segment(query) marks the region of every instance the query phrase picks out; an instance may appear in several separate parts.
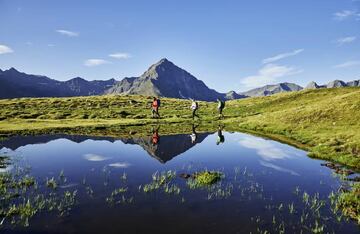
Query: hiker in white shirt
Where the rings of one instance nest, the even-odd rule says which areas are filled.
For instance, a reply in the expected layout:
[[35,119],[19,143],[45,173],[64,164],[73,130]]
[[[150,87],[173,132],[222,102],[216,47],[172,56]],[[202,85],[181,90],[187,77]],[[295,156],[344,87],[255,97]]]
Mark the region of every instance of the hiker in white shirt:
[[196,112],[198,109],[198,103],[194,100],[192,100],[191,108],[192,110],[192,118],[194,119],[196,115],[197,118],[201,118],[196,114]]
[[193,124],[192,127],[192,134],[190,136],[192,145],[193,144],[195,144],[197,139],[196,127],[198,127]]

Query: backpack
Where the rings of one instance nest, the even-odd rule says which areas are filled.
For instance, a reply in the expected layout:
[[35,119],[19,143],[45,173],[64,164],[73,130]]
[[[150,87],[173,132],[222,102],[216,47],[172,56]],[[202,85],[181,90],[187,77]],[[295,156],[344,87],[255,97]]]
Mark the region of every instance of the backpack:
[[160,107],[160,99],[157,99],[157,106]]
[[225,101],[219,100],[218,103],[218,109],[223,109],[225,106]]
[[225,101],[221,101],[221,107],[224,108],[225,106]]

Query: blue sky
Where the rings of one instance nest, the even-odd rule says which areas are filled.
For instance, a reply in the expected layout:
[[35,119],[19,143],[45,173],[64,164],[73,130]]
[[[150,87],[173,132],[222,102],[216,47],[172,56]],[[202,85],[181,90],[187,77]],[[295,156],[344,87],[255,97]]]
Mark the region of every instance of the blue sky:
[[313,80],[323,84],[334,79],[352,80],[360,78],[360,0],[301,0],[296,1],[282,0],[194,1],[188,0],[176,1],[170,0],[136,1],[35,1],[0,0],[0,68],[4,70],[13,67],[27,73],[45,75],[58,80],[65,80],[78,76],[91,80],[115,78],[119,80],[126,76],[139,76],[152,64],[165,57],[203,81],[210,87],[223,92],[231,90],[241,91],[267,84],[282,82],[286,81],[304,85]]

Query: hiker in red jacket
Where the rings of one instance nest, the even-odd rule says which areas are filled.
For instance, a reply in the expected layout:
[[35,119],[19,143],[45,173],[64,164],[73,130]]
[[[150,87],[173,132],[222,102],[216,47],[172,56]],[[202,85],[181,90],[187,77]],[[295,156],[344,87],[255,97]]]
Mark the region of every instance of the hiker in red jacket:
[[155,118],[155,117],[160,118],[159,111],[160,103],[160,99],[158,99],[155,97],[153,98],[152,107],[152,117]]
[[152,139],[152,143],[154,146],[158,144],[160,139],[159,132],[158,134],[159,127],[154,130],[153,131]]

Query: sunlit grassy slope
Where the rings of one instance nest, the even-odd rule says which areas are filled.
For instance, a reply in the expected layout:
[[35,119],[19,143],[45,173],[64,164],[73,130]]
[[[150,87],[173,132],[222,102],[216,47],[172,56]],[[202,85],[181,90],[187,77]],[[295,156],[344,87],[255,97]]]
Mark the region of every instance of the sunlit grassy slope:
[[[237,131],[248,131],[273,137],[302,147],[310,151],[310,155],[321,158],[330,159],[360,169],[360,88],[339,88],[334,89],[307,90],[298,92],[286,93],[271,96],[230,101],[226,103],[225,114],[226,118],[221,121],[226,130]],[[108,127],[116,130],[115,126],[132,127],[148,124],[165,124],[163,129],[171,128],[170,123],[177,123],[176,127],[179,131],[184,126],[192,123],[190,105],[190,100],[184,100],[163,98],[160,110],[161,120],[151,119],[150,107],[151,103],[151,97],[135,96],[93,96],[89,97],[57,98],[28,98],[0,100],[0,133],[4,134],[45,132],[54,129],[74,129],[88,133],[95,129]],[[215,126],[219,124],[216,112],[216,103],[200,102],[199,114],[202,118],[195,121],[199,124]]]
[[[200,102],[199,114],[202,118],[194,122],[199,125],[196,131],[216,131],[219,125],[224,125],[226,131],[245,131],[266,136],[289,143],[308,150],[310,156],[335,161],[351,167],[360,171],[360,88],[338,88],[333,89],[307,90],[298,92],[286,93],[271,96],[230,101],[226,103],[225,114],[225,119],[218,120],[216,110],[216,103]],[[116,136],[149,134],[149,125],[156,124],[160,125],[160,134],[169,134],[189,132],[194,121],[191,119],[190,101],[174,99],[163,98],[160,111],[162,119],[151,119],[150,107],[151,103],[151,97],[136,96],[94,96],[92,97],[57,98],[28,98],[5,100],[0,100],[0,139],[9,135],[18,134],[62,133],[79,134],[108,135]],[[344,214],[353,218],[360,222],[359,209],[359,185],[355,183],[350,193],[345,192],[340,196],[339,207]]]
[[360,88],[342,88],[340,89],[325,89],[304,91],[259,98],[247,99],[231,102],[229,106],[232,111],[240,109],[243,117],[234,120],[232,124],[236,124],[241,128],[253,130],[259,132],[281,136],[284,140],[288,140],[303,144],[311,151],[310,155],[327,159],[334,159],[339,162],[358,168],[360,168]]

